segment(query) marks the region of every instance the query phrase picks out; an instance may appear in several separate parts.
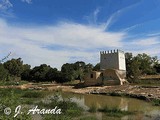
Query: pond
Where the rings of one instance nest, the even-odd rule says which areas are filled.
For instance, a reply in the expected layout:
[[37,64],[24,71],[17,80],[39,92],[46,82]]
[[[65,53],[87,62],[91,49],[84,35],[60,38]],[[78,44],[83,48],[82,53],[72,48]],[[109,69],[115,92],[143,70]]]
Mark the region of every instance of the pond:
[[94,106],[97,108],[101,108],[105,106],[112,108],[117,107],[122,110],[135,112],[136,110],[136,114],[132,115],[127,115],[120,118],[110,117],[105,114],[100,112],[92,113],[86,112],[86,115],[90,115],[95,117],[99,120],[112,120],[110,119],[117,120],[115,119],[120,120],[160,120],[160,107],[156,106],[154,106],[150,103],[142,100],[131,98],[123,97],[109,96],[103,95],[85,94],[80,94],[66,93],[62,93],[61,96],[65,99],[69,98],[70,99],[75,102],[80,106],[84,108],[86,111],[89,110],[90,107]]

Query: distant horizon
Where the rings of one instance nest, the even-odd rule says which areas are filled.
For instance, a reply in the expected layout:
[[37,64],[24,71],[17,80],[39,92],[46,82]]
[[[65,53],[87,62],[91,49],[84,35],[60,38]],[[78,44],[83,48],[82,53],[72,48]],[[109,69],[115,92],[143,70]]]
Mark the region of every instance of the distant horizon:
[[12,58],[22,58],[25,64],[30,64],[32,67],[37,66],[43,63],[48,64],[58,69],[65,63],[73,63],[77,61],[83,61],[86,63],[90,63],[94,65],[98,63],[100,51],[104,51],[118,49],[123,50],[125,53],[130,51],[134,55],[145,53],[151,56],[156,56],[160,59],[160,13],[159,15],[160,7],[160,1],[156,0],[136,0],[132,1],[124,0],[112,1],[114,0],[100,0],[102,1],[91,0],[54,0],[0,0],[0,58],[2,58],[12,51]]

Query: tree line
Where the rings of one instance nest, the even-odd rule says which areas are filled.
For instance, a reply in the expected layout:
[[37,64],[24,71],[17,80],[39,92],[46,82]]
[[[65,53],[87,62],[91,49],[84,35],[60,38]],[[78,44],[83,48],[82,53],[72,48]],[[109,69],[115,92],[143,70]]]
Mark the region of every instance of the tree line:
[[0,65],[0,80],[5,80],[7,81],[19,78],[23,80],[38,82],[42,82],[53,81],[60,83],[72,81],[76,79],[82,80],[85,74],[92,70],[93,69],[93,65],[91,64],[86,64],[86,63],[82,61],[78,61],[74,63],[69,63],[63,64],[60,71],[56,68],[52,68],[51,66],[46,64],[42,64],[33,68],[31,68],[31,66],[27,64],[23,64],[23,62],[21,58],[17,58],[19,59],[12,59],[7,61],[2,64],[1,62]]
[[144,53],[143,54],[139,54],[135,56],[134,57],[132,53],[127,53],[125,54],[126,64],[126,71],[127,69],[126,73],[127,79],[132,82],[134,82],[134,81],[139,79],[140,76],[145,75],[155,75],[160,74],[160,64],[158,60],[157,56],[152,57]]
[[[21,58],[15,59],[14,58],[12,59],[7,61],[3,63],[0,63],[0,80],[12,80],[15,78],[19,78],[23,80],[39,82],[54,81],[60,83],[72,81],[78,79],[82,81],[85,75],[85,74],[93,70],[100,70],[100,63],[97,63],[94,67],[91,63],[87,64],[86,63],[82,61],[78,61],[74,63],[67,63],[63,64],[60,71],[56,68],[51,67],[51,66],[46,64],[42,64],[33,68],[31,68],[31,66],[27,64],[24,64]],[[127,53],[125,54],[126,60],[126,71],[127,69],[126,75],[128,80],[132,82],[133,81],[139,78],[139,76],[144,75],[151,75],[160,74],[160,63],[158,63],[158,59],[155,55],[155,57],[152,57],[144,53],[143,54],[139,54],[135,56],[134,57],[132,53]]]

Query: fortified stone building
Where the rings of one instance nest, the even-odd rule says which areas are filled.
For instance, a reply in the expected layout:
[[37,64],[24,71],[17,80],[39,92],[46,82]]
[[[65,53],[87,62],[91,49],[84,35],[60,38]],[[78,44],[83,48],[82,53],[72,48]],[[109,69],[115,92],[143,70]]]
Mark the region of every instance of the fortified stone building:
[[112,50],[110,51],[101,51],[100,54],[100,71],[93,71],[87,75],[86,75],[85,79],[85,83],[84,84],[88,86],[91,85],[122,85],[128,82],[125,80],[126,74],[126,68],[125,57],[125,53],[123,51],[119,50]]
[[115,69],[119,70],[126,71],[125,55],[125,53],[123,51],[119,50],[114,51],[110,50],[112,51],[106,51],[108,52],[104,51],[100,52],[100,68],[101,70],[108,69]]

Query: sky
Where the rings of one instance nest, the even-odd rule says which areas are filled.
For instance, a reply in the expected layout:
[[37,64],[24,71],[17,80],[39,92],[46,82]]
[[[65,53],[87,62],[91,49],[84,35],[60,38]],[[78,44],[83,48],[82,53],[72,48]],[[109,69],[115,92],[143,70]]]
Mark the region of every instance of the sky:
[[160,0],[0,0],[0,58],[2,58],[11,52],[10,58],[22,58],[24,63],[29,64],[33,67],[42,64],[47,64],[57,68],[60,70],[62,65],[66,63],[73,63],[77,61],[83,61],[94,65],[99,62],[100,51],[104,51],[118,49],[122,50],[125,52],[130,52],[135,55],[140,53],[146,53],[152,56],[157,56],[160,60],[160,13],[159,15],[160,7]]

